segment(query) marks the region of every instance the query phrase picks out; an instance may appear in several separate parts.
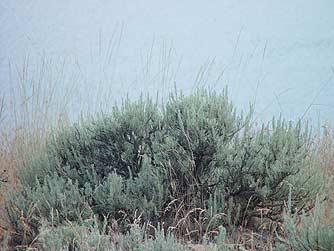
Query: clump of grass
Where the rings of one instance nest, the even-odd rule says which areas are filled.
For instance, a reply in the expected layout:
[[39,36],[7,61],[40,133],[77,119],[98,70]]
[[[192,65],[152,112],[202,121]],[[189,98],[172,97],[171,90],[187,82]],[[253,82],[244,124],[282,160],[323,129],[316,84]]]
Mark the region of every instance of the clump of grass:
[[[3,96],[1,97],[0,98],[0,129],[3,125],[4,116],[5,102],[5,97]],[[5,169],[1,169],[0,172],[0,189],[2,184],[3,183],[8,181],[7,170]],[[0,152],[0,166],[3,166],[4,164],[4,155],[6,155],[2,152]]]
[[326,175],[330,176],[334,175],[334,138],[333,131],[331,128],[330,124],[325,124],[323,127],[323,132],[321,136],[319,137],[317,145],[318,145],[318,152],[317,150],[318,156],[318,160],[322,169],[326,174]]

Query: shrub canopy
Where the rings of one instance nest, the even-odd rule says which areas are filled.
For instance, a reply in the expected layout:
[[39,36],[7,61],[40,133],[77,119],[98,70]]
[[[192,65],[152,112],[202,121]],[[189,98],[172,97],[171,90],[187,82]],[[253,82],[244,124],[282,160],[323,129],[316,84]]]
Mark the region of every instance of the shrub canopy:
[[[137,101],[125,100],[121,106],[115,106],[110,114],[102,114],[97,118],[65,128],[50,141],[44,155],[32,159],[23,170],[20,177],[22,186],[20,190],[9,194],[7,201],[7,210],[12,226],[20,237],[17,241],[23,243],[31,242],[36,234],[39,220],[50,217],[51,212],[56,209],[60,212],[55,226],[67,220],[79,221],[94,216],[107,219],[110,224],[123,230],[139,216],[143,222],[149,222],[155,226],[161,225],[166,229],[195,238],[200,238],[211,233],[220,226],[244,225],[251,217],[258,216],[280,221],[285,203],[291,193],[292,209],[299,211],[307,208],[315,197],[321,182],[311,157],[312,151],[310,133],[307,126],[303,127],[300,123],[285,122],[282,118],[274,119],[270,123],[259,128],[255,128],[252,123],[252,109],[245,115],[238,113],[228,98],[227,91],[220,93],[199,90],[190,96],[179,94],[171,95],[165,104],[160,105],[149,98],[141,98]],[[23,227],[18,215],[23,213],[26,220]],[[77,212],[76,216],[68,208],[75,205]],[[31,211],[30,205],[36,205],[35,211]]]

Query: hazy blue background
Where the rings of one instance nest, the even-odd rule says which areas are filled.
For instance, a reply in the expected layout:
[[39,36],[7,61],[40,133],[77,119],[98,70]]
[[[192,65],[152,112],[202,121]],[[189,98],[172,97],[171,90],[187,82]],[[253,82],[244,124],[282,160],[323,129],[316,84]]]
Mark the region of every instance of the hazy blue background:
[[75,114],[77,110],[84,106],[95,109],[96,100],[108,100],[111,104],[125,96],[136,97],[142,92],[160,93],[164,95],[176,85],[178,89],[188,92],[201,85],[218,90],[228,84],[231,97],[240,108],[246,108],[249,102],[256,102],[256,115],[264,120],[280,112],[289,119],[296,119],[304,114],[314,122],[334,121],[334,1],[292,0],[271,1],[265,0],[220,0],[192,1],[172,0],[166,1],[148,0],[144,1],[114,0],[1,0],[0,6],[0,87],[5,93],[15,89],[22,76],[22,65],[27,64],[31,79],[40,77],[45,83],[56,80],[59,96],[68,95],[70,91],[65,88],[76,82],[72,99],[71,113]]

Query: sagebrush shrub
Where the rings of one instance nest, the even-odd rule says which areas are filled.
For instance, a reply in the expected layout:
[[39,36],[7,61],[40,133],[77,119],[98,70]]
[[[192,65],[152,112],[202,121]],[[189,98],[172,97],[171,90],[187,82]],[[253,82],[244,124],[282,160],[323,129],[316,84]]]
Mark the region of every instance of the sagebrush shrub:
[[[51,198],[57,193],[64,193],[64,190],[44,189],[52,181],[55,187],[68,187],[75,195],[66,195],[73,203],[78,203],[77,208],[88,205],[90,210],[101,219],[107,218],[109,223],[116,221],[122,231],[126,231],[135,218],[140,216],[143,222],[149,222],[155,226],[161,225],[165,231],[172,231],[193,240],[200,240],[203,235],[216,235],[221,226],[241,225],[251,217],[260,215],[274,220],[281,220],[284,206],[290,192],[293,191],[291,201],[294,211],[307,210],[321,185],[321,179],[312,159],[312,142],[308,127],[276,119],[259,129],[254,128],[252,122],[252,109],[245,115],[238,113],[228,98],[226,90],[220,94],[203,90],[199,90],[188,97],[180,94],[171,95],[167,102],[160,105],[149,98],[132,102],[126,99],[121,106],[115,106],[110,114],[102,114],[96,119],[87,120],[66,129],[49,142],[45,155],[31,161],[20,175],[22,189],[14,196],[9,196],[7,207],[12,225],[19,229],[24,226],[17,219],[20,213],[29,214],[29,204],[34,204],[42,187],[44,195]],[[74,205],[64,203],[56,204],[57,200],[52,200],[49,206],[39,213],[38,220],[44,217],[49,219],[50,212],[63,210],[63,219],[70,218],[75,222],[80,222],[81,216],[76,219],[67,207]],[[13,205],[23,203],[18,201],[24,201],[25,205],[19,207],[21,211],[12,211]],[[40,224],[36,222],[35,230],[25,242],[38,233],[37,228]]]

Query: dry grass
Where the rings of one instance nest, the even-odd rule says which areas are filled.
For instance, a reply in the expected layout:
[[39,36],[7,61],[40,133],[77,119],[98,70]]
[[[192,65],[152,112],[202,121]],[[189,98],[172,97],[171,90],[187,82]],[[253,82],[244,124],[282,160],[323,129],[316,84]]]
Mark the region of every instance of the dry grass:
[[41,73],[46,72],[48,65],[42,64],[38,78],[34,75],[30,76],[25,63],[18,75],[18,81],[13,83],[12,88],[9,93],[3,94],[0,99],[0,180],[2,180],[0,187],[0,241],[3,232],[7,227],[4,210],[4,196],[8,188],[17,186],[18,181],[17,176],[17,171],[24,167],[29,157],[36,155],[43,150],[47,139],[53,129],[66,125],[66,107],[69,102],[65,99],[60,99],[55,94],[57,91],[57,79],[45,81],[47,77]]
[[333,176],[334,172],[334,137],[333,130],[329,124],[327,124],[323,126],[323,132],[321,136],[319,137],[318,142],[318,160],[322,169],[326,175],[331,176]]
[[[334,176],[334,132],[332,127],[328,124],[323,126],[323,131],[321,135],[318,139],[318,144],[317,159],[321,169],[324,173],[326,178],[324,196],[325,200],[324,202],[326,210],[326,216],[327,216],[324,220],[330,221],[331,217],[330,217],[332,209],[334,202],[334,186],[333,182]],[[326,222],[329,223],[331,222]]]

